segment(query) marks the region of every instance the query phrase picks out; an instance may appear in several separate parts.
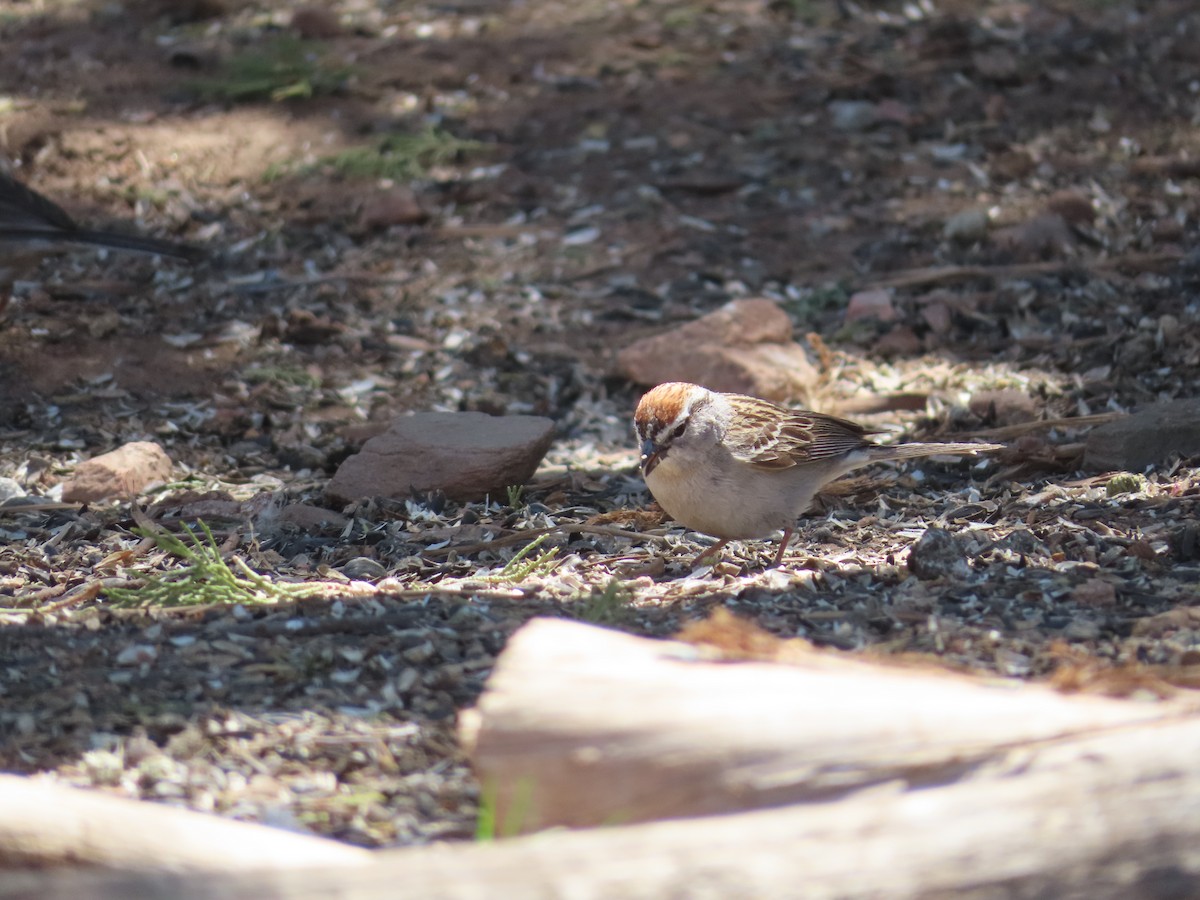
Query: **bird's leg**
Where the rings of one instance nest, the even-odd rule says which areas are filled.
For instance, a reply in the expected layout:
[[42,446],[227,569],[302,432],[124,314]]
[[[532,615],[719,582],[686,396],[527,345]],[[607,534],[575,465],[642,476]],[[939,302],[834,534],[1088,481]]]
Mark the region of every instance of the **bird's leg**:
[[783,536],[776,554],[771,566],[773,568],[780,566],[782,562],[785,552],[794,532],[790,527],[783,530]]
[[729,539],[722,539],[715,544],[705,549],[692,560],[692,568],[696,568],[704,558],[716,554],[729,543]]

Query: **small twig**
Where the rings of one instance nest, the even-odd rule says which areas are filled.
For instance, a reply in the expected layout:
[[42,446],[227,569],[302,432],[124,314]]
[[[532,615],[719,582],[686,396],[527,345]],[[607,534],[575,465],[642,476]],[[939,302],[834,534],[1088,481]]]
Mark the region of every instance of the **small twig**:
[[1128,413],[1116,412],[1093,414],[1093,415],[1040,420],[989,429],[955,433],[955,438],[970,439],[1005,440],[1022,436],[1028,433],[1060,427],[1074,429],[1101,425],[1125,417]]
[[249,294],[316,286],[333,283],[357,283],[380,286],[403,286],[411,283],[415,280],[415,276],[396,277],[374,276],[363,274],[332,274],[298,279],[278,279],[254,281],[231,281],[226,284],[230,289],[238,293]]
[[33,512],[68,510],[81,511],[84,505],[77,503],[70,503],[47,501],[46,502],[24,503],[19,502],[0,505],[0,516],[7,513],[14,514]]
[[533,229],[525,226],[485,223],[452,226],[446,225],[435,227],[429,230],[434,237],[441,238],[496,237],[518,237],[528,234],[551,237],[556,233],[546,229]]
[[868,415],[899,411],[919,411],[925,408],[929,400],[929,393],[910,392],[875,395],[862,395],[834,402],[830,406],[831,411],[839,415]]
[[581,523],[565,523],[559,525],[517,532],[486,541],[463,546],[452,546],[424,551],[424,556],[431,558],[438,558],[455,552],[463,556],[468,556],[481,551],[515,544],[545,535],[579,533],[623,537],[639,541],[647,540],[665,542],[665,536],[632,531],[601,525],[592,525]]
[[14,598],[15,602],[19,604],[30,604],[31,609],[42,602],[47,601],[59,596],[67,590],[67,586],[62,584],[57,584],[28,594],[18,595]]
[[1135,253],[1104,259],[1090,260],[1061,260],[997,266],[972,265],[966,266],[940,266],[903,270],[886,277],[869,282],[863,287],[870,288],[903,288],[980,278],[1011,279],[1076,270],[1106,270],[1129,268],[1143,271],[1178,262],[1182,257],[1179,252]]
[[48,614],[70,606],[74,604],[93,600],[106,589],[110,587],[128,585],[129,581],[123,578],[110,578],[87,582],[76,587],[60,599],[48,604],[36,608],[32,611],[37,614]]
[[2,609],[0,612],[12,614],[42,615],[54,612],[74,604],[92,600],[109,587],[123,587],[133,583],[127,579],[121,578],[110,578],[85,582],[68,591],[66,585],[57,585],[25,595],[14,597],[16,603],[25,605]]

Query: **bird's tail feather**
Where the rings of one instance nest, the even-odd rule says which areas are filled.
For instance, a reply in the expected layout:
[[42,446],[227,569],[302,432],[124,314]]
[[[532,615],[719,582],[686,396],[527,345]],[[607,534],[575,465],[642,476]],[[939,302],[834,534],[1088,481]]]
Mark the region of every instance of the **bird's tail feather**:
[[33,227],[5,227],[0,224],[0,242],[65,243],[85,244],[113,249],[173,257],[193,262],[201,261],[209,255],[203,247],[144,236],[105,231],[72,228],[68,229]]
[[893,445],[879,445],[871,447],[868,452],[871,461],[891,461],[939,455],[966,455],[1003,449],[1003,445],[986,443],[962,443],[949,442],[945,443],[912,443]]
[[79,229],[73,232],[65,233],[62,237],[67,240],[118,249],[174,257],[194,262],[204,259],[207,255],[207,251],[199,246],[154,238],[140,235],[132,235],[116,232]]

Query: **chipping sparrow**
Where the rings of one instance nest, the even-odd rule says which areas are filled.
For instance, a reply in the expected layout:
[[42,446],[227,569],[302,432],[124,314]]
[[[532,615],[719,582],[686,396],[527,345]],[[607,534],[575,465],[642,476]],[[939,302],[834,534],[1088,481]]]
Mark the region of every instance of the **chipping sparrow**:
[[196,262],[207,255],[200,247],[131,234],[80,228],[61,207],[4,173],[0,173],[0,243],[42,244],[63,243],[89,244],[120,250],[170,256]]
[[876,445],[866,439],[867,430],[852,422],[816,412],[790,409],[745,395],[713,392],[695,384],[675,382],[658,385],[642,397],[635,414],[635,425],[641,452],[641,468],[646,484],[662,508],[683,526],[721,539],[695,559],[715,553],[731,540],[764,538],[781,529],[784,536],[772,565],[780,564],[797,516],[807,509],[815,493],[829,482],[857,468],[876,462],[944,454],[969,454],[977,451],[1000,449],[1000,445],[979,443],[914,443],[892,446]]

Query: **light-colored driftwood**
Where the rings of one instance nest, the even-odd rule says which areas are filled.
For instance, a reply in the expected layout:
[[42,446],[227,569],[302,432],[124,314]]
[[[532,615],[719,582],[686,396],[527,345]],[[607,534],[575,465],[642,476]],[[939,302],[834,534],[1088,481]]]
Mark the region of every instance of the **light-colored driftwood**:
[[150,872],[204,872],[311,866],[346,866],[366,863],[372,858],[367,851],[328,840],[169,807],[126,799],[16,776],[0,775],[0,868],[77,864]]
[[464,900],[546,898],[649,900],[665,897],[760,898],[988,898],[1003,897],[1106,898],[1200,896],[1200,720],[1159,723],[1009,754],[1007,773],[918,791],[884,785],[832,804],[809,804],[723,816],[532,836],[489,846],[472,845],[384,852],[367,867],[217,876],[201,880],[161,877],[122,878],[55,873],[0,878],[0,898],[26,897],[153,898],[301,897],[334,896],[355,900],[399,896]]
[[[28,863],[39,857],[21,846],[20,819],[47,817],[32,833],[44,835],[52,822],[63,834],[44,859],[61,860],[67,847],[91,863],[137,864],[138,872],[7,872],[0,880],[1,900],[22,897],[156,898],[281,897],[558,898],[656,898],[665,896],[871,898],[1042,896],[1099,899],[1135,896],[1200,896],[1200,712],[1189,702],[1143,703],[1075,697],[931,672],[863,664],[816,652],[797,666],[707,663],[693,646],[644,640],[563,622],[541,621],[526,627],[510,641],[469,732],[486,778],[507,780],[509,825],[679,815],[775,804],[779,808],[571,832],[554,832],[486,846],[463,845],[368,854],[262,829],[156,807],[117,811],[108,797],[22,795],[0,778],[0,846],[16,847]],[[58,803],[81,810],[87,828],[62,817]],[[245,871],[254,861],[274,871]],[[204,847],[180,856],[180,844]]]
[[536,830],[557,825],[581,827],[718,813],[826,799],[897,779],[921,787],[1013,766],[1013,756],[1048,752],[1057,742],[1180,716],[1197,704],[1134,702],[1059,694],[1047,688],[986,681],[935,671],[882,666],[815,652],[798,665],[706,662],[695,646],[644,639],[560,620],[535,620],[513,635],[475,712],[463,718],[463,737],[485,790],[495,790],[501,832]]

